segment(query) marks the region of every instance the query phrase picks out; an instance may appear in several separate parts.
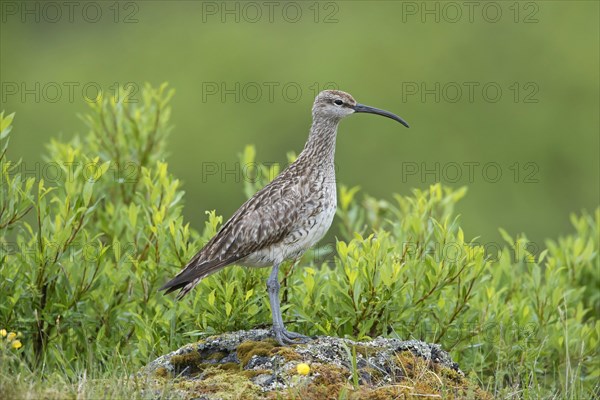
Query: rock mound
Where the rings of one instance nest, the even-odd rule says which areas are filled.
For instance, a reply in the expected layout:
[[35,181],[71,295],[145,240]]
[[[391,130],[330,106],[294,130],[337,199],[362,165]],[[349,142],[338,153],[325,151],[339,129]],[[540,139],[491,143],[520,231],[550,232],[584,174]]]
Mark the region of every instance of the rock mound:
[[451,357],[437,345],[414,340],[405,341],[381,338],[366,342],[356,342],[351,340],[332,337],[318,337],[306,344],[282,347],[274,341],[269,330],[249,330],[213,336],[199,342],[187,345],[153,361],[139,373],[147,378],[148,391],[167,398],[202,399],[210,400],[217,399],[362,399],[425,398],[462,399],[492,399],[491,395],[467,380]]

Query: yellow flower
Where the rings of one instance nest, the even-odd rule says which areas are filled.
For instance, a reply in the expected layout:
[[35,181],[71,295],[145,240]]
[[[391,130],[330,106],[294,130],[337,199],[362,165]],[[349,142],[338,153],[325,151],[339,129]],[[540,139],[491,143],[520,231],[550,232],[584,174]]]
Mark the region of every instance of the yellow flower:
[[20,340],[16,340],[12,342],[12,346],[14,349],[18,349],[22,347],[22,344]]
[[310,372],[310,368],[308,364],[305,363],[301,363],[297,365],[297,370],[298,374],[303,375],[308,375]]
[[10,332],[9,334],[8,332],[7,340],[11,341],[16,337],[16,333],[14,332]]
[[7,334],[7,333],[6,329],[0,329],[0,335],[1,337],[5,337]]

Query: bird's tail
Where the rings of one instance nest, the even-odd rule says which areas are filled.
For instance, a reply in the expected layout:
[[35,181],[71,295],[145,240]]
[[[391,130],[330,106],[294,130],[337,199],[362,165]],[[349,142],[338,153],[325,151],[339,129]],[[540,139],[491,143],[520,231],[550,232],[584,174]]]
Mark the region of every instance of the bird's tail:
[[165,290],[165,295],[179,289],[181,291],[176,295],[178,300],[185,296],[190,291],[204,278],[209,275],[216,272],[232,262],[229,260],[217,260],[206,262],[200,262],[196,259],[192,259],[182,271],[171,280],[161,287],[159,291]]

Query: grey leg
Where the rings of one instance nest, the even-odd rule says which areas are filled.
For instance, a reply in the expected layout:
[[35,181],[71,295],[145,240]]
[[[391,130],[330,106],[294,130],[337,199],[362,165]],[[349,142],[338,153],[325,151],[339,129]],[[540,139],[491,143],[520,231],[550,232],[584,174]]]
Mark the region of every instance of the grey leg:
[[[309,338],[308,337],[294,332],[290,332],[285,329],[280,308],[279,293],[280,286],[278,276],[279,264],[274,264],[272,271],[267,281],[267,287],[272,314],[273,324],[273,330],[277,341],[282,345],[306,342]],[[298,342],[293,339],[299,339],[301,340]]]
[[270,275],[267,281],[267,287],[270,303],[272,313],[272,317],[274,330],[284,328],[280,307],[279,295],[280,285],[278,279],[278,275],[279,265],[274,265]]

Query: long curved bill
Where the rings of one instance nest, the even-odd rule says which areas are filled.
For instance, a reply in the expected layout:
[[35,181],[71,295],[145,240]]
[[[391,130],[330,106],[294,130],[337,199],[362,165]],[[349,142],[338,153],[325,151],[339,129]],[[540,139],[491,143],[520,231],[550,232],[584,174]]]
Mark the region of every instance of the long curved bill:
[[400,123],[409,129],[408,123],[400,117],[390,112],[380,109],[357,103],[353,108],[356,113],[370,113],[380,115],[394,120]]

